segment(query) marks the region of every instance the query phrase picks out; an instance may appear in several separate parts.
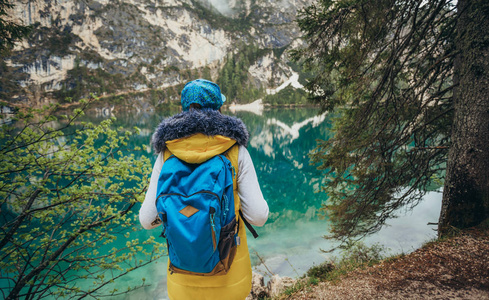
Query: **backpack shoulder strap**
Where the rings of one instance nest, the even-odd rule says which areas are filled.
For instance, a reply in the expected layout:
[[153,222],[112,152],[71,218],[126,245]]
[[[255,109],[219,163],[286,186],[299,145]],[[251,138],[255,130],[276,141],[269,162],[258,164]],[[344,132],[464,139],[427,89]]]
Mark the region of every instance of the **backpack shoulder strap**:
[[256,231],[252,226],[246,219],[243,214],[241,208],[239,211],[239,214],[243,221],[245,225],[252,234],[255,239],[259,236],[258,235]]
[[[233,166],[237,171],[239,174],[238,164],[239,146],[236,144],[233,146],[224,153],[226,156],[231,162]],[[239,203],[239,216],[243,221],[245,225],[252,234],[254,238],[255,238],[259,237],[256,231],[248,221],[245,219],[241,210],[241,203]],[[235,176],[234,181],[234,188],[237,189],[237,176]]]
[[[233,146],[224,152],[222,154],[230,161],[232,166],[233,166],[235,173],[234,175],[237,175],[239,171],[238,164],[238,160],[239,148],[237,144],[234,144]],[[237,176],[233,176],[233,188],[236,192],[237,190]],[[241,204],[239,203],[235,203],[235,207],[236,211],[236,213],[239,208],[240,210]]]

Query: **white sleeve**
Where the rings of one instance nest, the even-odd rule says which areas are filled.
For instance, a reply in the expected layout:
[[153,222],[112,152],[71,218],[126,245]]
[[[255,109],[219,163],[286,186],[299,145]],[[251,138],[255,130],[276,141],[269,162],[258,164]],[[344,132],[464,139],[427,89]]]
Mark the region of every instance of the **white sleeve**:
[[158,216],[155,202],[156,198],[157,188],[159,176],[164,162],[162,153],[159,153],[154,165],[148,189],[146,193],[144,202],[143,202],[139,212],[139,219],[142,226],[146,229],[152,229],[158,227],[161,222]]
[[248,151],[244,146],[239,146],[238,165],[238,193],[241,203],[241,209],[246,220],[251,224],[257,226],[263,226],[267,220],[269,211],[268,205],[263,196],[259,185],[258,180],[254,166]]

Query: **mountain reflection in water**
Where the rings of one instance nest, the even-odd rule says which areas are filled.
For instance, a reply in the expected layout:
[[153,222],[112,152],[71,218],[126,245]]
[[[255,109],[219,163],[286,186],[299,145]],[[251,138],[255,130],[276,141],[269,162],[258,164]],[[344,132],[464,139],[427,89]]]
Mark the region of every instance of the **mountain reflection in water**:
[[[328,225],[327,220],[319,219],[319,208],[328,198],[326,194],[316,192],[321,184],[322,176],[315,166],[310,164],[308,153],[316,147],[316,139],[325,139],[330,135],[331,117],[327,114],[318,115],[315,109],[297,108],[299,109],[277,109],[265,110],[259,114],[239,110],[234,113],[227,111],[222,112],[242,118],[250,133],[250,140],[248,148],[253,161],[264,196],[269,205],[270,211],[269,219],[264,227],[256,228],[260,236],[255,241],[249,233],[248,240],[254,270],[268,276],[268,270],[282,276],[298,277],[305,273],[311,266],[319,264],[337,254],[324,254],[321,249],[327,250],[333,246],[332,242],[321,238],[327,233]],[[441,193],[429,193],[424,201],[412,212],[400,213],[400,217],[388,222],[389,226],[364,241],[369,244],[378,242],[390,249],[392,253],[409,252],[417,248],[424,242],[434,237],[436,233],[426,223],[437,221],[441,204]],[[166,261],[163,260],[128,274],[119,284],[125,286],[140,283],[142,277],[146,277],[146,283],[152,285],[129,294],[128,298],[139,297],[143,299],[164,299],[166,295]],[[162,114],[135,114],[119,115],[115,125],[129,128],[136,126],[141,129],[140,135],[134,138],[133,143],[143,147],[154,163],[155,158],[149,145],[152,133],[160,121],[173,113],[167,112]],[[150,236],[159,237],[160,228],[148,231],[142,230],[137,233],[142,241]],[[137,215],[139,206],[133,211]]]

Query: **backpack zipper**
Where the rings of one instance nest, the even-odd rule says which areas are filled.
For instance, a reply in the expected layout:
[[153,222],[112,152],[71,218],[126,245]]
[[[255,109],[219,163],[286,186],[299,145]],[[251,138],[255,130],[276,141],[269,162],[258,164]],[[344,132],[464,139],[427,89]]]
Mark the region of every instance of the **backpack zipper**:
[[160,218],[163,224],[163,230],[161,235],[160,236],[166,239],[166,227],[167,217],[166,213],[160,212],[157,214],[161,215],[161,218]]
[[219,197],[216,193],[209,191],[198,191],[200,192],[196,192],[190,195],[185,195],[178,193],[171,193],[163,194],[157,197],[156,201],[154,202],[158,201],[159,198],[166,196],[170,196],[174,195],[181,196],[185,198],[188,198],[197,194],[201,193],[205,193],[210,194],[214,196],[218,199],[219,199]]
[[226,217],[229,210],[228,203],[228,199],[226,195],[224,193],[223,197],[224,207],[223,214],[223,218],[221,219],[226,220]]
[[210,209],[210,217],[211,231],[212,235],[213,249],[215,251],[217,247],[216,234],[215,223],[214,219],[215,209],[216,208],[212,207]]

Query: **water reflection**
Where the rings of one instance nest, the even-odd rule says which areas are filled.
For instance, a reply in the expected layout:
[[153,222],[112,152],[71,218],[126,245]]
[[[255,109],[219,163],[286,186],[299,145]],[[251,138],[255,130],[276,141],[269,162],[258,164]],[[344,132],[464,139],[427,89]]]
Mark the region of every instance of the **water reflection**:
[[270,216],[266,225],[258,230],[261,236],[256,240],[249,240],[253,262],[257,271],[267,273],[267,268],[272,272],[293,277],[301,275],[314,263],[320,263],[326,259],[320,251],[321,247],[326,248],[322,236],[326,233],[327,225],[326,221],[318,219],[318,211],[322,203],[327,200],[327,195],[323,193],[315,193],[321,182],[321,173],[309,163],[308,153],[316,147],[316,138],[326,138],[330,133],[331,125],[328,114],[318,115],[315,109],[277,109],[264,112],[262,116],[251,115],[244,113],[236,113],[247,124],[251,137],[248,149],[253,159],[265,199],[269,202]]
[[[270,208],[270,216],[266,226],[256,229],[261,236],[255,240],[249,234],[249,245],[255,270],[266,274],[269,270],[280,275],[295,277],[301,275],[314,264],[319,264],[328,258],[319,249],[329,249],[334,244],[321,238],[327,233],[328,221],[320,219],[318,210],[323,202],[327,201],[327,194],[314,192],[320,188],[322,178],[321,174],[309,161],[308,153],[316,147],[316,138],[325,139],[330,135],[331,125],[331,116],[327,114],[317,115],[316,109],[281,109],[265,110],[260,114],[243,111],[224,111],[223,113],[236,116],[242,119],[247,126],[250,133],[249,151],[254,163],[262,190]],[[409,251],[420,246],[422,242],[436,235],[425,223],[436,220],[439,210],[441,196],[433,192],[413,213],[390,222],[391,226],[366,241],[369,242],[380,242],[396,252]],[[130,128],[136,126],[141,129],[140,134],[132,139],[129,146],[143,146],[144,150],[139,155],[149,156],[153,162],[155,158],[149,146],[152,133],[162,119],[179,111],[169,111],[154,113],[124,113],[115,111],[115,126]],[[131,294],[129,298],[151,299],[157,296],[166,295],[166,262],[162,261],[127,275],[121,285],[129,285],[133,282],[139,282],[143,276],[151,286]],[[159,228],[152,231],[141,230],[138,234],[143,238],[159,235]],[[101,114],[88,118],[95,122],[101,121],[106,115]],[[133,211],[137,214],[139,206]]]

